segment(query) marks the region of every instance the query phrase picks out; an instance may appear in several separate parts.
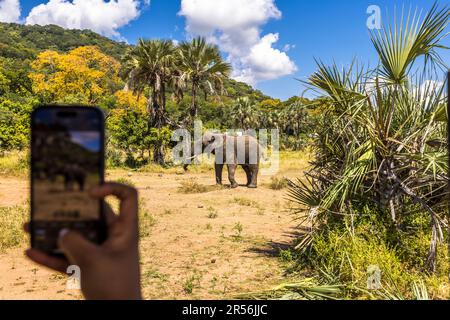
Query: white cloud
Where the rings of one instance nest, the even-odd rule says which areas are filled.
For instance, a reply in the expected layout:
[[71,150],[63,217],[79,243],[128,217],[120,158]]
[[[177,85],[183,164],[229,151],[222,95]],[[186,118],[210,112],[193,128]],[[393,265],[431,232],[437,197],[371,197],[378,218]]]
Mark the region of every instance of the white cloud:
[[0,22],[12,23],[16,23],[20,21],[19,20],[21,12],[19,0],[0,0]]
[[422,95],[426,95],[438,92],[443,89],[444,83],[443,81],[431,80],[425,80],[419,87],[420,94]]
[[283,51],[287,52],[291,50],[291,49],[295,49],[296,47],[296,45],[287,44],[283,47]]
[[126,25],[139,16],[141,5],[145,6],[150,4],[149,0],[142,1],[136,0],[112,0],[108,1],[100,0],[51,0],[44,4],[41,4],[33,8],[26,19],[26,23],[31,25],[35,24],[42,25],[54,24],[69,29],[89,29],[106,36],[119,37],[118,29]]
[[421,85],[417,87],[417,91],[413,93],[417,96],[417,98],[424,102],[427,105],[438,97],[440,96],[441,92],[444,88],[444,82],[442,81],[430,80],[425,80]]
[[260,81],[273,79],[294,73],[297,69],[295,64],[290,59],[286,53],[272,47],[278,40],[279,34],[270,33],[262,38],[261,41],[252,47],[249,54],[241,58],[244,67],[235,76],[236,80],[246,82],[251,84]]
[[238,80],[253,84],[261,81],[275,79],[295,72],[297,68],[286,53],[272,47],[278,42],[279,34],[271,33],[261,37],[261,27],[271,19],[280,19],[283,15],[272,0],[190,0],[182,0],[180,14],[186,18],[186,31],[191,35],[198,35],[206,37],[210,42],[218,44],[222,51],[228,53],[228,59],[233,66],[233,77]]

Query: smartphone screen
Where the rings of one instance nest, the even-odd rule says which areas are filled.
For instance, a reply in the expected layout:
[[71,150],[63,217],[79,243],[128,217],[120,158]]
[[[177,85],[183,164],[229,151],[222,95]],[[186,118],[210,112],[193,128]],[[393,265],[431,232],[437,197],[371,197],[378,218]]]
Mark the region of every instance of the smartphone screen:
[[102,202],[89,196],[90,189],[103,183],[104,175],[104,125],[103,114],[99,109],[92,107],[60,107],[50,106],[36,109],[32,115],[31,160],[31,237],[32,247],[41,251],[54,255],[62,254],[57,247],[57,241],[59,233],[62,229],[71,229],[79,232],[92,242],[100,243],[105,239],[103,209]]

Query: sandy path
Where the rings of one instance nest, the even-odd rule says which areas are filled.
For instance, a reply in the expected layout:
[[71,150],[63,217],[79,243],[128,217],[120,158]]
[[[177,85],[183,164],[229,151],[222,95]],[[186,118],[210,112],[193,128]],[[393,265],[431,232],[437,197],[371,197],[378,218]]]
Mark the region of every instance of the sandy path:
[[[107,179],[129,178],[137,186],[148,210],[156,219],[150,235],[141,241],[143,295],[148,299],[219,299],[232,298],[239,293],[269,288],[281,280],[282,270],[278,256],[279,250],[291,242],[296,225],[291,216],[286,213],[285,191],[272,190],[266,185],[271,179],[262,176],[260,188],[253,190],[242,187],[234,190],[228,189],[218,190],[207,193],[188,195],[179,193],[178,188],[183,180],[195,179],[201,184],[209,186],[213,184],[213,172],[181,175],[169,174],[153,174],[135,173],[130,176],[126,171],[113,171]],[[58,275],[33,264],[23,257],[24,244],[22,248],[12,249],[0,255],[0,299],[76,299],[81,298],[79,291],[65,290],[66,279],[64,275]],[[9,206],[23,203],[27,197],[27,182],[23,179],[7,178],[0,181],[0,206]],[[300,169],[285,174],[290,177],[300,176]],[[238,176],[238,181],[244,182],[244,177],[241,171]]]

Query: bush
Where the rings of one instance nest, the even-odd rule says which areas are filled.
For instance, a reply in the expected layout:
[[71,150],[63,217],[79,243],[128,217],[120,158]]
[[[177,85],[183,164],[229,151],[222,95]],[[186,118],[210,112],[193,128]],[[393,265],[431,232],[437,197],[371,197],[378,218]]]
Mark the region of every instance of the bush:
[[122,178],[117,179],[116,182],[122,184],[135,188],[136,188],[136,184],[131,180],[127,178],[122,177]]
[[[391,299],[395,298],[404,299],[416,299],[412,287],[420,283],[425,283],[432,299],[446,299],[450,293],[449,289],[441,284],[448,283],[447,275],[450,270],[447,250],[442,246],[438,251],[441,256],[438,266],[438,271],[434,274],[428,274],[423,272],[426,262],[426,256],[420,254],[428,250],[430,234],[424,232],[420,232],[409,235],[402,233],[396,233],[390,228],[384,227],[381,221],[376,221],[377,217],[374,216],[370,219],[362,219],[354,223],[354,230],[350,226],[350,221],[347,221],[347,228],[334,223],[325,226],[313,236],[310,246],[303,248],[298,260],[300,264],[319,278],[322,283],[343,285],[347,288],[342,292],[347,297],[362,299],[374,298]],[[378,268],[381,272],[381,290],[368,291],[367,284],[371,268]]]
[[28,153],[24,152],[12,151],[13,152],[8,152],[2,155],[0,153],[0,174],[7,176],[21,176],[25,175],[28,171],[29,163],[29,157]]
[[281,178],[277,177],[273,177],[272,176],[271,181],[269,184],[269,188],[273,190],[280,190],[284,189],[288,187],[289,181],[287,178],[283,177]]
[[112,147],[108,147],[107,149],[106,147],[105,161],[107,169],[108,168],[118,168],[122,167],[124,163],[123,158],[123,152],[117,149]]
[[[148,118],[146,111],[137,107],[128,109],[124,108],[119,108],[112,111],[107,123],[108,130],[111,137],[112,145],[119,150],[123,150],[126,154],[126,161],[129,165],[135,162],[135,154],[143,158],[146,151],[150,149],[151,144],[149,135]],[[115,148],[109,148],[108,153],[110,152],[111,160],[116,166],[120,166],[122,163],[120,154],[111,150]]]
[[257,207],[259,206],[257,202],[247,198],[237,197],[236,197],[233,199],[234,203],[235,203],[241,206],[252,207]]
[[181,193],[188,194],[192,194],[205,193],[209,191],[208,187],[200,184],[196,181],[192,179],[190,180],[181,182],[181,186],[177,190]]
[[18,149],[20,150],[24,148],[28,145],[30,128],[29,121],[29,117],[32,110],[31,104],[22,104],[6,100],[0,100],[0,152],[7,150]]

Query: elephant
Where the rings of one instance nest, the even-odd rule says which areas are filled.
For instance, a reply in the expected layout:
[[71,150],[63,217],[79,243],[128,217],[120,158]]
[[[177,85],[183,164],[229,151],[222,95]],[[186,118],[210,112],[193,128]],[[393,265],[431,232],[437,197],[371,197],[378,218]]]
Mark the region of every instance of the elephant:
[[64,181],[64,191],[74,191],[76,187],[80,191],[84,191],[87,177],[86,171],[80,166],[76,164],[66,164],[64,165],[47,165],[48,167],[45,174],[46,178],[53,183],[56,181],[57,177],[62,177]]
[[72,191],[74,190],[74,186],[78,186],[78,190],[83,192],[85,188],[86,178],[87,175],[84,169],[79,166],[75,164],[70,164],[72,165],[66,165],[63,170],[62,173],[63,177],[64,175],[64,180],[65,190],[68,191]]
[[[208,133],[203,136],[201,143],[202,149],[202,154],[213,154],[216,156],[215,163],[215,169],[216,183],[222,186],[222,175],[225,164],[228,170],[228,177],[231,184],[231,188],[236,188],[239,186],[235,178],[236,169],[240,165],[244,170],[247,177],[247,182],[246,186],[249,188],[257,188],[258,184],[258,175],[260,163],[262,156],[262,148],[256,138],[248,135],[240,136],[232,136],[224,134],[210,134]],[[200,155],[195,153],[195,148],[191,148],[191,159],[195,158]],[[187,171],[189,164],[185,164],[183,169]]]

